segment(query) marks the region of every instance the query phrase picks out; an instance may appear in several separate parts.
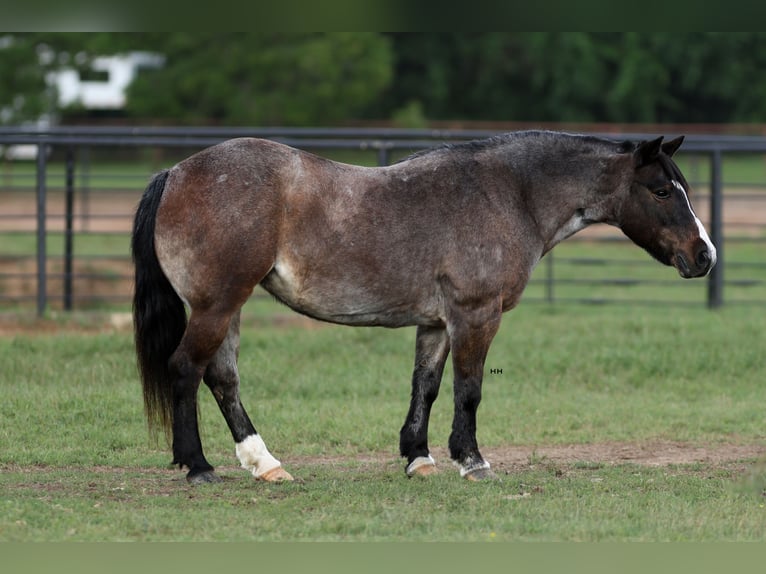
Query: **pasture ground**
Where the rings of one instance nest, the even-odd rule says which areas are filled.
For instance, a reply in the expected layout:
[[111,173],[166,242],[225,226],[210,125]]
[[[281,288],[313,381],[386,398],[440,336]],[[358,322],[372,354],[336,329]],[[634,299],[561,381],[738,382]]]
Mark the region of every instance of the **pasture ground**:
[[272,450],[298,479],[292,484],[262,485],[237,467],[230,436],[208,392],[201,390],[202,434],[208,456],[225,480],[204,488],[187,486],[182,472],[167,467],[171,455],[162,442],[147,439],[128,323],[121,314],[52,316],[41,322],[4,315],[0,335],[3,400],[0,404],[0,541],[693,541],[766,541],[766,450],[763,409],[763,315],[750,309],[628,308],[523,305],[506,316],[486,366],[503,372],[486,377],[479,419],[479,442],[502,481],[474,485],[459,478],[444,449],[451,419],[451,372],[448,368],[431,423],[431,444],[441,472],[427,480],[406,480],[397,451],[397,434],[407,408],[414,330],[353,329],[323,325],[288,313],[269,301],[255,301],[245,314],[241,361],[243,400]]

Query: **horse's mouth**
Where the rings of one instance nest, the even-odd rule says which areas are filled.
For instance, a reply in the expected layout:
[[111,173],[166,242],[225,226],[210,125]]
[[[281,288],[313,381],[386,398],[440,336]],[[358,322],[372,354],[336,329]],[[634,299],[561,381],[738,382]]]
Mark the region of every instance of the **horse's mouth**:
[[707,256],[703,262],[702,260],[700,265],[690,266],[687,259],[683,253],[677,253],[673,259],[673,265],[678,271],[680,276],[686,279],[703,277],[707,275],[712,268],[714,261]]

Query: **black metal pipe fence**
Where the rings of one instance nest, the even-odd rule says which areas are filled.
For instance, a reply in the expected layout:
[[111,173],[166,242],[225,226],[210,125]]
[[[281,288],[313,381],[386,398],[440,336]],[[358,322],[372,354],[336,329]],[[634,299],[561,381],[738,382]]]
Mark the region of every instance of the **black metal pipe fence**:
[[[420,130],[349,128],[313,128],[59,127],[46,130],[0,127],[0,150],[23,146],[34,154],[34,174],[27,168],[26,181],[16,173],[19,160],[4,160],[0,174],[0,196],[34,191],[35,270],[0,270],[0,305],[22,305],[31,298],[28,294],[8,293],[2,286],[3,279],[34,280],[37,315],[44,315],[50,303],[49,285],[54,280],[62,283],[62,308],[72,309],[77,301],[97,300],[106,303],[124,303],[130,300],[130,293],[102,294],[74,293],[75,279],[99,279],[100,271],[75,269],[75,239],[97,218],[107,235],[110,221],[121,228],[113,233],[126,235],[125,221],[132,219],[132,210],[92,213],[89,205],[94,195],[92,156],[96,151],[132,150],[133,154],[181,149],[184,155],[233,137],[263,137],[320,153],[363,152],[374,155],[374,163],[385,165],[407,153],[445,143],[488,137],[499,132],[484,130]],[[706,160],[710,174],[694,174],[688,178],[695,187],[708,187],[709,193],[696,196],[695,204],[707,199],[708,230],[718,250],[719,262],[707,280],[704,302],[712,309],[727,303],[766,304],[766,252],[761,245],[766,242],[766,189],[763,182],[745,185],[745,192],[724,191],[724,158],[739,154],[766,154],[766,138],[746,136],[706,136],[692,135],[687,137],[681,152]],[[557,271],[560,266],[637,266],[636,260],[621,261],[606,257],[594,258],[585,256],[563,257],[556,255],[557,248],[549,255],[532,282],[542,287],[537,300],[550,302],[565,300],[587,303],[659,303],[664,297],[654,295],[649,299],[612,299],[596,295],[589,289],[596,285],[610,285],[625,288],[642,284],[664,290],[668,280],[642,279],[632,275],[601,278],[564,277]],[[748,200],[749,210],[762,214],[751,219],[747,236],[736,233],[737,222],[724,220],[725,200],[734,200],[740,196]],[[51,271],[48,244],[53,234],[47,224],[58,217],[63,218],[63,270]],[[109,186],[128,192],[136,203],[151,172],[138,175],[111,173]],[[761,254],[744,261],[726,261],[727,245],[745,241]],[[746,299],[725,299],[724,290],[727,285],[754,290],[759,295]],[[14,233],[12,222],[32,214],[0,213],[0,233]],[[64,193],[63,214],[49,214],[48,205],[53,189]],[[586,295],[564,298],[557,295],[564,285],[585,288]],[[618,139],[640,140],[655,137],[651,134],[622,133],[618,134],[595,134]],[[64,158],[63,189],[51,184],[54,164],[59,166]],[[0,259],[23,261],[24,256],[9,254],[0,245]],[[75,228],[75,196],[81,204],[79,232]],[[86,257],[92,267],[106,255],[90,252]],[[605,243],[619,241],[616,237],[609,236],[591,239]],[[726,280],[726,271],[737,270],[737,278]],[[690,303],[676,297],[671,302],[675,304]],[[695,184],[694,177],[702,179],[702,186]],[[129,261],[128,252],[117,256]],[[726,233],[724,222],[733,232]]]

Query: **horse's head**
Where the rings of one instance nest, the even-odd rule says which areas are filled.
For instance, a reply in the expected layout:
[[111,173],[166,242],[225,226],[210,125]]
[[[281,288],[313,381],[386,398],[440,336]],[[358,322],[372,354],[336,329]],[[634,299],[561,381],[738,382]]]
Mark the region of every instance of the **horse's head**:
[[632,153],[634,174],[628,194],[623,203],[618,225],[630,239],[664,264],[674,266],[683,278],[700,277],[706,275],[716,263],[716,250],[702,224],[693,211],[688,195],[688,184],[671,157],[684,141],[683,136],[663,144],[663,137],[640,143]]

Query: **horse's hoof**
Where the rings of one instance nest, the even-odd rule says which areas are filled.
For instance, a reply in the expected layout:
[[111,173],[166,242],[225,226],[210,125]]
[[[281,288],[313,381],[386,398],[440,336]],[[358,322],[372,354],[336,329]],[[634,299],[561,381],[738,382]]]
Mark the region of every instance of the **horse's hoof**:
[[270,470],[258,476],[257,479],[262,481],[275,483],[282,482],[290,482],[294,480],[292,476],[280,466]]
[[186,479],[189,484],[193,485],[197,485],[217,483],[221,482],[222,480],[214,471],[210,470],[209,471],[205,471],[192,475],[187,475]]
[[421,477],[426,478],[439,472],[435,465],[430,465],[426,464],[418,467],[407,473],[408,478],[417,477]]
[[410,479],[414,476],[427,477],[438,472],[437,471],[434,459],[429,455],[415,458],[405,469],[406,474]]
[[499,481],[500,477],[494,473],[491,469],[487,468],[478,468],[465,474],[464,478],[470,481],[491,481],[495,480]]

